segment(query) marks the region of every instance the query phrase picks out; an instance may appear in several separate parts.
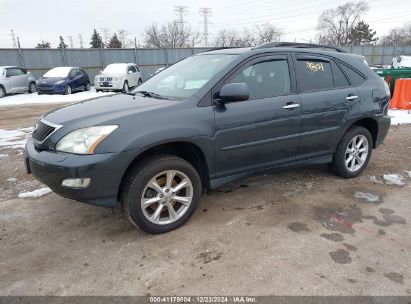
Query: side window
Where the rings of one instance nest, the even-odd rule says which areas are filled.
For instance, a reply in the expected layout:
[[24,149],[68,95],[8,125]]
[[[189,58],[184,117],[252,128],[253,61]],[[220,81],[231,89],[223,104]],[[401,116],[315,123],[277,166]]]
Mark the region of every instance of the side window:
[[362,84],[365,80],[365,78],[357,72],[352,69],[344,64],[341,64],[341,67],[343,71],[344,71],[352,85],[354,86],[358,86]]
[[76,76],[83,76],[83,71],[81,69],[77,69],[76,72]]
[[265,98],[283,95],[290,93],[290,81],[289,70],[287,60],[270,60],[254,64],[243,69],[236,73],[234,77],[228,83],[247,83],[250,93],[250,100],[260,99]]
[[7,77],[16,76],[24,75],[24,73],[21,69],[15,68],[10,68],[6,70],[6,75]]
[[70,77],[75,77],[76,75],[76,71],[78,70],[74,69],[70,71]]
[[136,72],[134,68],[134,66],[129,66],[128,68],[128,72],[135,73]]
[[303,91],[334,89],[333,75],[332,74],[331,65],[329,61],[316,59],[297,59],[297,67],[299,75],[299,83],[302,90]]
[[138,66],[136,66],[138,65],[134,66],[137,72],[140,72],[140,70]]
[[350,85],[346,77],[337,64],[333,61],[331,61],[333,74],[335,87],[338,88],[340,88],[349,87]]

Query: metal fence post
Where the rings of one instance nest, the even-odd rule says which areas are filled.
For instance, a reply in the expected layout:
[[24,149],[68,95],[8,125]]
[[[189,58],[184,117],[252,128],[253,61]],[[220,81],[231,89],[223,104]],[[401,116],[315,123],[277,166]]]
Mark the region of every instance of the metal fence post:
[[135,37],[134,42],[134,60],[137,65],[139,64],[138,61],[137,46],[137,42]]
[[374,63],[375,49],[375,45],[373,45],[372,53],[371,58],[371,65],[375,64]]
[[100,44],[100,57],[101,69],[104,69],[104,57],[103,50],[103,46],[104,45]]
[[385,64],[384,63],[384,60],[386,47],[386,43],[384,43],[383,46],[381,58],[381,65]]
[[18,57],[20,66],[24,68],[24,63],[23,56],[19,40],[19,37],[17,37],[18,54]]
[[165,62],[167,68],[169,65],[168,50],[167,48],[164,48],[165,54]]

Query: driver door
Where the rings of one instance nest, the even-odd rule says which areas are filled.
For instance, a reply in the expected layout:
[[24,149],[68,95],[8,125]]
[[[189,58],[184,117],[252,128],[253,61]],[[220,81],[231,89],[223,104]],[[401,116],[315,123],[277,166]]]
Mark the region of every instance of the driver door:
[[222,85],[229,83],[247,83],[251,95],[248,101],[233,102],[214,106],[215,120],[215,162],[216,178],[223,177],[266,168],[286,163],[293,162],[297,154],[300,127],[301,111],[299,96],[295,93],[295,77],[289,66],[289,60],[286,54],[281,55],[267,55],[251,60],[239,68],[216,88],[214,95],[218,92]]

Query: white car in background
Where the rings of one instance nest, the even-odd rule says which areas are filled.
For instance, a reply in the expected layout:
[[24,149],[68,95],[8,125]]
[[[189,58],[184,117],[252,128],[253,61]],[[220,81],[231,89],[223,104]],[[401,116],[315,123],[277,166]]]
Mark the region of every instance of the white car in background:
[[111,91],[120,90],[124,92],[128,92],[130,88],[137,86],[142,83],[141,72],[137,65],[132,63],[113,63],[115,64],[110,64],[99,74],[95,76],[94,85],[96,91]]
[[32,74],[24,69],[19,67],[13,66],[0,66],[0,98],[4,97],[7,94],[11,94],[25,92],[33,93],[36,92],[36,81]]

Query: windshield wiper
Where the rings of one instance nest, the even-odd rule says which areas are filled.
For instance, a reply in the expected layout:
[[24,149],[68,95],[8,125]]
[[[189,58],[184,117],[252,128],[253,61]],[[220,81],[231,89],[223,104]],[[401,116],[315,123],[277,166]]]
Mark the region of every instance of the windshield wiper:
[[128,94],[135,95],[137,93],[139,93],[143,95],[145,97],[147,97],[159,99],[169,99],[159,94],[153,92],[145,91],[136,91]]

